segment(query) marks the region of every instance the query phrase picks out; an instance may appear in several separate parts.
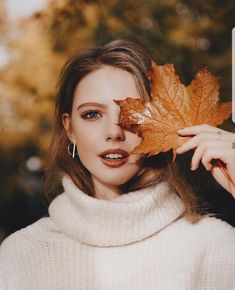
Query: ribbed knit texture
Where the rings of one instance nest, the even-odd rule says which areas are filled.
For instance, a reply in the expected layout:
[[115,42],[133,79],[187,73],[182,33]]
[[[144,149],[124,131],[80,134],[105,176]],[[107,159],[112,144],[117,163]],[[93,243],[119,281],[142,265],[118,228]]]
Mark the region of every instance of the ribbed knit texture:
[[235,228],[220,220],[210,217],[205,217],[198,223],[193,225],[185,220],[183,203],[165,181],[150,187],[125,194],[111,200],[101,200],[90,197],[79,190],[69,178],[65,177],[63,181],[65,192],[57,197],[51,204],[49,208],[49,217],[41,219],[35,223],[13,234],[4,241],[0,248],[0,290],[16,290],[53,289],[112,290],[191,290],[197,289],[226,290],[235,290]]

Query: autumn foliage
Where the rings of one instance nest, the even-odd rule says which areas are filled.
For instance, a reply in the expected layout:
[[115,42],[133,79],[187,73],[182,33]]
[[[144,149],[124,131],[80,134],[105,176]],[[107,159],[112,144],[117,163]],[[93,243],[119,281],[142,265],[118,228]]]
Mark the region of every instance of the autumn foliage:
[[221,103],[219,99],[219,89],[218,78],[211,74],[206,67],[199,71],[189,86],[184,86],[181,82],[172,64],[158,65],[153,62],[150,75],[151,87],[151,101],[145,101],[141,99],[134,99],[129,97],[123,100],[115,101],[121,108],[120,126],[137,134],[143,138],[141,142],[132,153],[144,153],[150,156],[173,149],[173,159],[176,155],[176,149],[190,137],[182,137],[177,134],[178,129],[194,125],[205,124],[216,126],[220,124],[231,115],[232,106],[232,102]]

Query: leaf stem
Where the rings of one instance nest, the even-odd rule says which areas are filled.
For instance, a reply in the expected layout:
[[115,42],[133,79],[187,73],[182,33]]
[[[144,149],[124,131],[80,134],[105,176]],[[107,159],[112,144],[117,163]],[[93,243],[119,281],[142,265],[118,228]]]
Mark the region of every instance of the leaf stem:
[[223,163],[222,164],[221,160],[216,160],[216,164],[220,169],[230,183],[235,187],[235,181],[230,175],[227,170],[227,169]]

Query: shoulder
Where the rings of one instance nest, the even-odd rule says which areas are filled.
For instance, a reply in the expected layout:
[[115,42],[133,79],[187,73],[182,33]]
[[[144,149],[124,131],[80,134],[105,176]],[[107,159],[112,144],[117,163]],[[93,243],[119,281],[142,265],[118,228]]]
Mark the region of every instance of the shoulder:
[[200,221],[196,224],[191,227],[194,227],[200,233],[204,233],[209,238],[215,238],[220,239],[220,238],[224,239],[226,236],[227,240],[235,241],[235,228],[226,222],[218,218],[211,216],[206,215],[202,217]]
[[175,244],[191,252],[192,251],[196,253],[204,253],[208,255],[212,254],[214,257],[216,252],[218,252],[218,255],[223,253],[227,256],[230,255],[234,256],[234,264],[235,262],[235,228],[226,222],[221,220],[218,218],[206,215],[201,217],[199,221],[195,223],[189,221],[183,216],[171,224],[171,226],[166,230],[168,233],[168,239],[173,240]]
[[221,219],[213,217],[203,217],[200,222],[199,220],[198,226],[198,230],[200,234],[203,234],[207,243],[207,249],[208,247],[210,253],[214,256],[216,251],[220,250],[219,251],[218,256],[221,255],[226,256],[228,259],[233,258],[234,261],[233,264],[235,268],[235,228],[226,222],[221,220]]
[[[12,234],[3,241],[0,247],[0,289],[16,289],[16,286],[26,281],[31,281],[29,277],[33,276],[38,271],[46,267],[50,256],[53,262],[54,250],[59,244],[66,237],[58,229],[50,218],[46,217],[41,219],[34,223]],[[29,289],[22,286],[20,289]],[[3,282],[8,286],[2,286]]]
[[9,255],[11,253],[13,254],[18,253],[19,250],[26,249],[28,250],[36,248],[40,245],[47,243],[53,242],[60,241],[64,236],[59,230],[53,221],[49,217],[45,217],[40,219],[34,223],[24,228],[17,231],[6,238],[2,243],[0,247],[0,257],[6,253]]
[[176,221],[171,232],[171,236],[177,236],[177,245],[184,254],[186,254],[188,258],[193,257],[195,258],[195,262],[194,267],[200,269],[202,279],[200,280],[204,283],[208,282],[207,288],[203,286],[199,289],[235,289],[235,277],[234,273],[235,265],[235,228],[226,222],[214,217],[206,215],[201,218],[197,223],[192,223],[188,221],[183,217]]
[[70,248],[71,239],[59,231],[57,227],[49,217],[41,219],[34,223],[12,234],[3,241],[0,247],[0,289],[3,282],[8,283],[17,283],[25,277],[35,269],[35,270],[46,267],[50,258],[53,262],[54,257],[60,250],[60,246],[65,240]]
[[195,223],[191,222],[185,218],[185,216],[180,217],[175,223],[177,227],[182,228],[185,230],[191,230],[197,232],[207,232],[209,229],[211,234],[218,234],[221,232],[234,235],[235,233],[235,227],[232,226],[228,223],[216,217],[208,215],[204,215],[196,222]]
[[194,235],[204,237],[202,238],[211,241],[218,240],[226,238],[227,241],[230,241],[235,243],[235,228],[226,222],[220,219],[212,216],[206,215],[202,216],[200,220],[196,223],[192,223],[183,218],[180,219],[178,225],[180,227],[186,231],[187,233],[187,231]]
[[204,216],[197,224],[190,226],[195,229],[196,229],[195,234],[197,235],[197,239],[195,239],[195,247],[197,247],[197,243],[200,245],[202,250],[200,258],[200,262],[201,266],[203,265],[204,270],[202,276],[205,278],[201,280],[206,284],[207,289],[235,289],[235,278],[234,274],[235,264],[235,228],[226,222],[214,217]]
[[189,247],[197,252],[200,248],[200,252],[213,259],[220,260],[226,259],[230,260],[235,269],[235,228],[226,222],[214,217],[210,216],[204,216],[196,223],[192,223],[188,221],[184,218],[180,218],[175,224],[175,230],[178,235],[183,243],[191,245]]

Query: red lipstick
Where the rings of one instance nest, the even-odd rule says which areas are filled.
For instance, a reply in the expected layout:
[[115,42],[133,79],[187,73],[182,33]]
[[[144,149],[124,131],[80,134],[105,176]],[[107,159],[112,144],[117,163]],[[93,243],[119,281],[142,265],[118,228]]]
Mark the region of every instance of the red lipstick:
[[98,155],[100,156],[102,161],[106,166],[114,168],[120,167],[126,163],[128,159],[129,155],[127,151],[120,149],[110,149],[105,151]]

